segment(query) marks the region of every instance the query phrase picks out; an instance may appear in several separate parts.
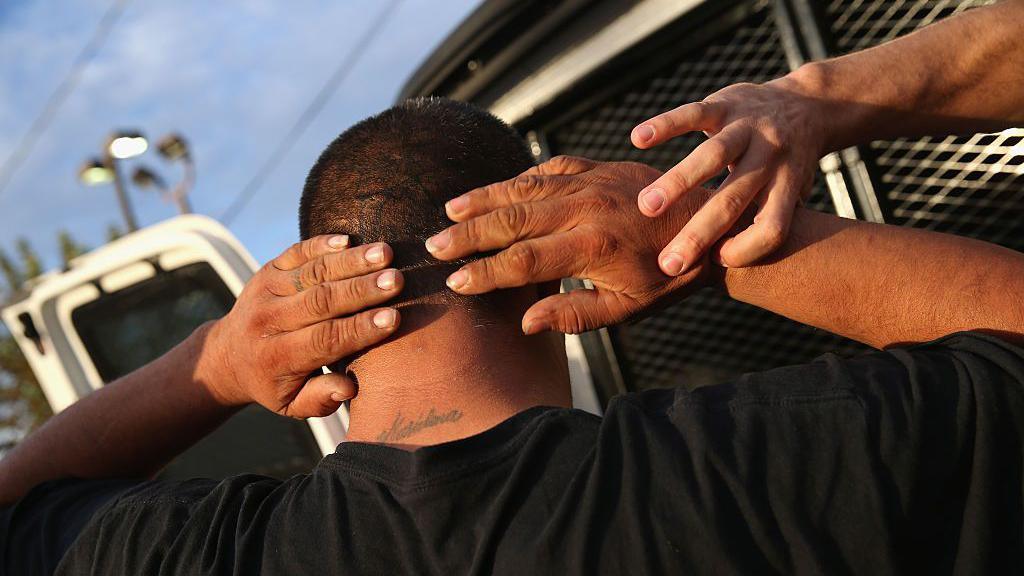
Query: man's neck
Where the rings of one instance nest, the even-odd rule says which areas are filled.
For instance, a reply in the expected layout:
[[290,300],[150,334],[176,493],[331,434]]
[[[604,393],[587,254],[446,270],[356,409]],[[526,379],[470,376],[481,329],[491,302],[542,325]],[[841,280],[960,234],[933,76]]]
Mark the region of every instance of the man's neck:
[[464,313],[445,311],[419,326],[404,325],[414,315],[403,313],[403,335],[368,352],[349,367],[358,380],[359,393],[350,403],[351,417],[347,440],[384,443],[410,448],[441,443],[477,434],[530,407],[542,405],[570,407],[571,399],[564,349],[545,340],[558,337],[551,334],[524,337],[516,324],[479,324]]

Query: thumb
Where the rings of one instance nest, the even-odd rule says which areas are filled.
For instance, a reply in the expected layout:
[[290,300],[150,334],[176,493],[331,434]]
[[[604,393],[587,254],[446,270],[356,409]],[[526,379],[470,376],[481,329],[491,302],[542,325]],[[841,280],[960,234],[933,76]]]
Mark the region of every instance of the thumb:
[[610,296],[607,291],[595,289],[578,289],[567,293],[553,295],[539,301],[529,308],[524,315],[522,327],[525,334],[529,335],[549,330],[572,334],[576,334],[606,326],[617,321],[619,316],[612,312],[609,300]]
[[338,373],[330,373],[313,377],[302,386],[296,396],[285,410],[285,415],[296,418],[322,417],[334,413],[343,402],[355,396],[356,392],[356,385],[348,376]]

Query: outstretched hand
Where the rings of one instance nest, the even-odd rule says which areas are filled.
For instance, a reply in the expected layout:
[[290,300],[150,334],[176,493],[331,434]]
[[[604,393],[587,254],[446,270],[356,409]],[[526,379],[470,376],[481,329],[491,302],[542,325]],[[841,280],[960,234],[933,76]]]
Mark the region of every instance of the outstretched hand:
[[645,121],[632,130],[631,139],[636,147],[647,149],[689,132],[702,131],[710,137],[677,164],[639,192],[638,205],[645,215],[658,218],[676,202],[700,188],[709,180],[728,168],[730,173],[711,200],[667,243],[658,260],[663,271],[673,276],[687,270],[730,230],[749,206],[755,209],[754,223],[721,246],[720,257],[724,266],[743,267],[752,264],[779,248],[786,239],[794,211],[798,203],[809,194],[818,162],[825,149],[822,112],[816,100],[807,95],[793,75],[760,85],[740,84],[727,87],[699,102],[689,103]]
[[620,322],[703,284],[708,267],[707,257],[697,260],[682,276],[667,278],[658,268],[656,256],[663,246],[689,219],[709,193],[693,194],[664,211],[664,217],[650,221],[635,209],[633,192],[657,179],[661,172],[638,163],[599,163],[580,158],[562,156],[535,167],[513,179],[476,189],[450,201],[445,207],[449,217],[458,223],[427,240],[427,249],[438,259],[451,260],[482,251],[501,250],[498,254],[469,263],[448,277],[448,287],[461,294],[474,294],[571,277],[590,280],[595,287],[551,296],[538,301],[524,315],[522,327],[527,335],[546,330],[577,333]]
[[390,247],[382,243],[349,248],[346,236],[319,236],[296,244],[267,264],[249,281],[231,311],[213,325],[206,343],[212,348],[204,357],[212,358],[216,365],[209,385],[214,396],[225,405],[239,405],[256,402],[279,414],[299,418],[325,416],[337,410],[341,403],[356,394],[355,384],[346,375],[338,373],[311,375],[321,367],[353,354],[393,334],[399,323],[398,311],[392,308],[372,308],[396,296],[403,288],[403,275],[396,269],[385,269],[394,257]]

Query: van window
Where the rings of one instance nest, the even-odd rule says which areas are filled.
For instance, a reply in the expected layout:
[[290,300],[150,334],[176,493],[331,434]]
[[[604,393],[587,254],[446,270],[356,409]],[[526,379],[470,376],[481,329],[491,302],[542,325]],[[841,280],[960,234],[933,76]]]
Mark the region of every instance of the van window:
[[[152,361],[182,341],[202,323],[225,315],[234,303],[234,296],[209,263],[201,262],[168,271],[162,271],[150,278],[80,306],[72,312],[72,322],[104,383],[108,383]],[[322,456],[308,426],[303,422],[276,415],[258,406],[250,406],[237,414],[221,427],[173,461],[160,476],[167,478],[211,477],[220,478],[243,473],[256,473],[282,478],[309,471]]]

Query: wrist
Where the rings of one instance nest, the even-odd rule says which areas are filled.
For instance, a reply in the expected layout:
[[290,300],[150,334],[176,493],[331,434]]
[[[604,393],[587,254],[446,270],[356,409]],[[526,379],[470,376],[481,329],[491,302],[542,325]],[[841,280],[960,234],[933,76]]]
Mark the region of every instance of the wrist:
[[866,109],[857,105],[842,85],[843,79],[837,72],[834,60],[806,63],[776,81],[779,87],[801,97],[799,103],[807,109],[801,114],[816,137],[815,147],[819,158],[825,155],[860,143],[859,136],[866,121],[862,116]]
[[224,344],[222,320],[213,320],[205,323],[195,330],[189,338],[195,365],[193,379],[204,388],[217,403],[226,407],[237,407],[249,403],[238,392],[237,380],[231,365],[229,355]]

